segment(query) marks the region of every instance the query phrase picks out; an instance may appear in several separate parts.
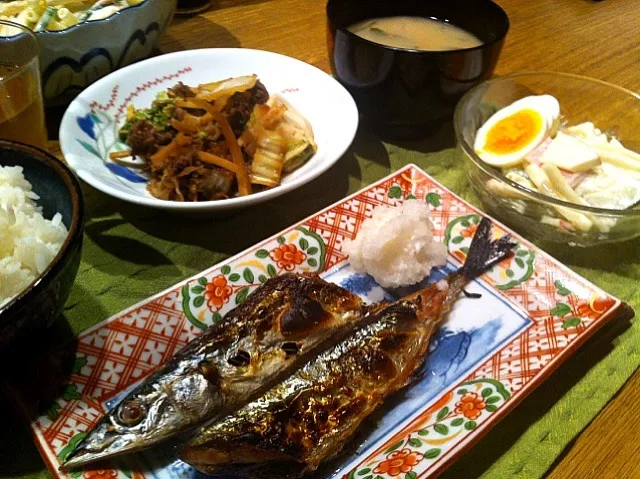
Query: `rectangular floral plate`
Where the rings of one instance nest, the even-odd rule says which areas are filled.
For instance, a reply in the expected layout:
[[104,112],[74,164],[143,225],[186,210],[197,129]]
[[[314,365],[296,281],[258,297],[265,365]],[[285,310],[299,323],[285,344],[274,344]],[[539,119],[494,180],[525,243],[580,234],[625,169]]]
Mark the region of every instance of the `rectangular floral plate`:
[[[462,265],[481,213],[442,186],[412,164],[249,249],[114,316],[80,334],[76,342],[44,358],[35,368],[41,380],[30,379],[24,383],[7,385],[9,393],[26,418],[42,456],[55,478],[68,476],[57,469],[61,461],[105,411],[112,407],[127,391],[242,300],[269,277],[288,271],[314,271],[372,301],[393,298],[394,292],[384,290],[370,277],[354,273],[341,250],[343,239],[355,237],[363,220],[379,205],[395,205],[405,201],[425,201],[430,205],[435,236],[448,246],[448,265],[433,272],[426,281],[434,281]],[[469,291],[482,294],[480,298],[461,298],[433,339],[428,359],[416,382],[389,401],[365,425],[342,457],[314,476],[326,478],[412,479],[437,475],[511,409],[605,322],[629,310],[627,306],[595,287],[516,234],[496,222],[496,228],[512,235],[519,242],[514,256],[469,285]],[[112,471],[90,470],[70,472],[71,479],[143,478],[190,479],[199,474],[175,458],[171,443],[117,460]]]

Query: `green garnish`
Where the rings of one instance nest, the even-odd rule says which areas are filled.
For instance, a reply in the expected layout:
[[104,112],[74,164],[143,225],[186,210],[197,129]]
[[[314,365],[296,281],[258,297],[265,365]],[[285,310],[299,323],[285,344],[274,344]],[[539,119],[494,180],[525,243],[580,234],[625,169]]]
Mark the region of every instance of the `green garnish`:
[[126,143],[131,126],[136,122],[142,120],[148,121],[153,125],[155,129],[161,132],[167,130],[170,126],[170,121],[173,115],[175,108],[175,102],[181,98],[170,98],[167,93],[164,91],[157,94],[156,99],[152,102],[151,107],[144,109],[128,111],[127,120],[118,133],[120,140]]

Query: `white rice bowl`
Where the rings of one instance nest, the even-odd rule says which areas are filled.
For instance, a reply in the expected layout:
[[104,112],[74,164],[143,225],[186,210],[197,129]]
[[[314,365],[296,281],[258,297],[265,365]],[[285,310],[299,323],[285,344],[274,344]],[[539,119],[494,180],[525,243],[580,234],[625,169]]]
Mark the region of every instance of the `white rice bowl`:
[[32,186],[24,177],[22,167],[15,166],[0,167],[0,306],[4,305],[28,287],[47,267],[58,253],[69,232],[62,222],[62,216],[57,212],[50,221],[43,217],[41,208],[35,203],[40,197],[32,190]]
[[429,217],[429,207],[427,203],[417,200],[408,200],[399,206],[380,206],[373,211],[372,217],[364,220],[355,240],[344,240],[342,250],[349,255],[350,264],[357,272],[370,274],[380,286],[390,288],[411,285],[422,281],[430,272],[434,266],[440,266],[446,264],[447,252],[446,246],[436,241],[433,236],[433,225]]

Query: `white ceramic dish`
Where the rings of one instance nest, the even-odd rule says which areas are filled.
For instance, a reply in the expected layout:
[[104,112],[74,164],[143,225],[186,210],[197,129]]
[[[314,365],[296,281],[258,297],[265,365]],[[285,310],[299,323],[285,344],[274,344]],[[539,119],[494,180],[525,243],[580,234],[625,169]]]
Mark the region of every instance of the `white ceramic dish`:
[[[70,167],[85,181],[102,192],[131,203],[187,214],[210,214],[246,207],[274,198],[299,187],[322,174],[342,156],[354,138],[358,123],[358,110],[350,94],[329,75],[314,67],[298,60],[271,52],[246,49],[202,49],[163,55],[124,68],[109,75],[87,88],[71,104],[62,119],[59,136],[62,153]],[[247,196],[215,201],[199,202],[175,202],[156,199],[146,191],[146,179],[136,172],[108,160],[108,153],[123,147],[117,140],[117,130],[124,121],[126,107],[131,104],[138,108],[148,107],[157,93],[181,81],[189,86],[252,73],[256,73],[271,95],[279,92],[311,123],[319,150],[305,165],[283,178],[280,186]]]

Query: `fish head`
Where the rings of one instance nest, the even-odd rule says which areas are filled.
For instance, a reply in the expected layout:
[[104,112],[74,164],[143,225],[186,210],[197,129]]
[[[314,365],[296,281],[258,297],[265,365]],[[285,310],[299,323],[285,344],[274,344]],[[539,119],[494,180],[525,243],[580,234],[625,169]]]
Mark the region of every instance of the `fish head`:
[[165,439],[190,426],[203,414],[218,409],[221,402],[219,387],[202,374],[193,374],[190,366],[182,371],[163,375],[159,380],[146,382],[126,396],[115,408],[108,412],[66,458],[61,468],[67,470],[76,468],[114,456],[146,448]]
[[362,303],[359,297],[314,275],[298,275],[290,274],[272,278],[236,308],[225,315],[224,321],[218,322],[189,344],[124,398],[114,409],[107,413],[66,458],[62,468],[69,469],[148,447],[206,421],[226,411],[232,411],[251,400],[257,393],[267,389],[291,372],[294,365],[306,360],[307,356],[320,348],[337,330],[344,333],[350,328],[351,319],[362,316]]

